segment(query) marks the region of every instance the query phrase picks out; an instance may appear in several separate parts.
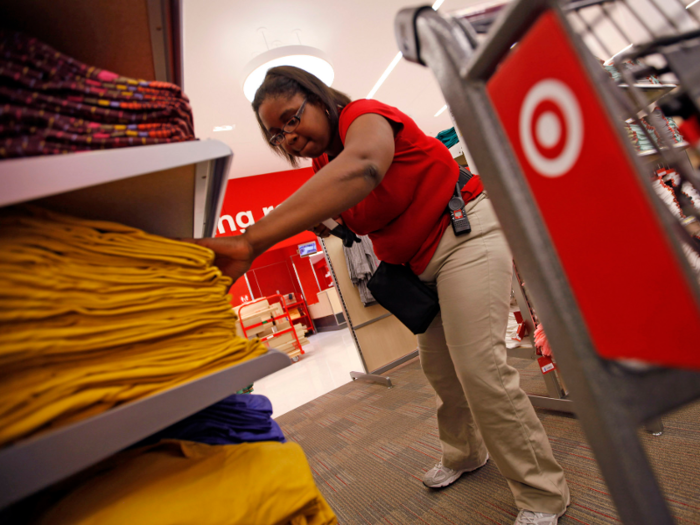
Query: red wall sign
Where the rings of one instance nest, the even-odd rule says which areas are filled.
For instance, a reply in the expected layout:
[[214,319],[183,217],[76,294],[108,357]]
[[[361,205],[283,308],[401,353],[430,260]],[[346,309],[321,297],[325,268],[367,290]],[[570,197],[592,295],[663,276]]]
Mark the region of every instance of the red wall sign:
[[[312,168],[298,169],[255,176],[239,178],[229,180],[218,224],[216,236],[240,235],[248,227],[258,221],[292,194],[314,174]],[[273,249],[298,244],[317,239],[311,232],[304,232],[274,246]]]
[[[311,241],[316,241],[316,236],[310,232],[303,232],[274,246],[256,259],[247,275],[248,282],[242,277],[231,287],[232,305],[236,306],[253,298],[258,298],[278,293],[294,293],[299,297],[304,294],[308,305],[318,302],[317,295],[319,288],[308,258],[299,258],[296,245]],[[258,221],[292,194],[314,174],[312,168],[306,168],[230,180],[226,190],[216,236],[228,236],[239,235],[248,227]]]
[[605,358],[631,358],[664,365],[700,368],[697,337],[700,329],[700,311],[679,264],[625,148],[563,28],[554,13],[546,12],[506,59],[488,83],[487,89],[540,210],[598,352]]

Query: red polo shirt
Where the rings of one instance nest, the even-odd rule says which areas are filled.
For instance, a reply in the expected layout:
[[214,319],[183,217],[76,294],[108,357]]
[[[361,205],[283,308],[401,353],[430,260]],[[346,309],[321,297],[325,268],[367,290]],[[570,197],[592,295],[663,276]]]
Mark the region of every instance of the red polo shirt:
[[[350,103],[340,112],[339,129],[341,141],[345,144],[346,134],[353,121],[361,115],[369,113],[379,114],[397,125],[394,158],[380,185],[359,203],[341,214],[344,223],[357,235],[369,235],[378,259],[392,264],[408,264],[416,275],[423,273],[433,255],[444,232],[450,225],[449,217],[445,211],[459,176],[459,167],[446,147],[438,140],[423,133],[412,119],[397,109],[374,100],[361,99]],[[480,178],[475,175],[462,190],[465,203],[480,194],[483,188]],[[329,162],[326,154],[313,160],[313,168],[315,173]]]

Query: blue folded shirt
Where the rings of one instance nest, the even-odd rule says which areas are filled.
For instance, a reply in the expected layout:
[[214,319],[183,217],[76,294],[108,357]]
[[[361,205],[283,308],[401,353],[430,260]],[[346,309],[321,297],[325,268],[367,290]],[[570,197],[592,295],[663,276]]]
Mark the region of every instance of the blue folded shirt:
[[213,445],[237,444],[247,442],[270,441],[287,442],[280,427],[272,418],[272,405],[268,398],[262,395],[244,394],[235,394],[149,437],[146,442],[150,443],[163,439],[176,439],[192,441]]

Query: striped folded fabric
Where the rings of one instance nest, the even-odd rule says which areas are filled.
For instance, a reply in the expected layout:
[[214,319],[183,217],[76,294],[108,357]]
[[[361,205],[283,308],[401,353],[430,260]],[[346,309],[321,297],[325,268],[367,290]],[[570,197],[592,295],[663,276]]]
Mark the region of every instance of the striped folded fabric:
[[0,158],[49,154],[194,140],[193,119],[189,101],[178,86],[164,82],[130,79],[105,70],[89,66],[63,54],[38,40],[13,31],[0,30]]
[[263,343],[235,335],[236,317],[227,294],[231,281],[213,266],[214,253],[200,246],[167,239],[114,223],[83,220],[35,208],[0,209],[0,445],[8,444],[29,435],[98,414],[118,405],[150,395],[263,354],[268,350]]

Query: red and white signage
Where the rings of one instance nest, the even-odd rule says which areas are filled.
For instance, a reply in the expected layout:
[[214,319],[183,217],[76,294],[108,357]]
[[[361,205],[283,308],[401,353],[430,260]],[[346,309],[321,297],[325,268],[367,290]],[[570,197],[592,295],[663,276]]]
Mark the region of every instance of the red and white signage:
[[500,66],[487,85],[487,89],[544,220],[597,351],[605,358],[626,358],[664,365],[700,368],[700,353],[697,339],[700,328],[700,310],[673,249],[653,208],[620,135],[601,101],[561,23],[553,12],[545,12]]
[[[217,227],[217,236],[239,235],[247,228],[262,218],[291,195],[313,175],[313,171],[310,167],[292,170],[229,180],[226,191]],[[272,249],[299,244],[317,239],[311,232],[304,232],[275,245]]]

